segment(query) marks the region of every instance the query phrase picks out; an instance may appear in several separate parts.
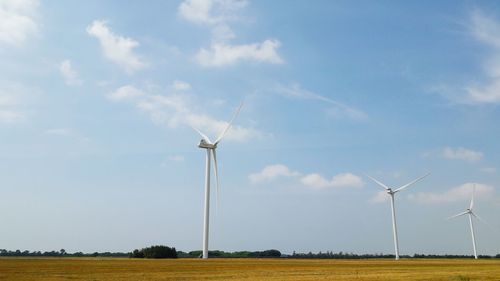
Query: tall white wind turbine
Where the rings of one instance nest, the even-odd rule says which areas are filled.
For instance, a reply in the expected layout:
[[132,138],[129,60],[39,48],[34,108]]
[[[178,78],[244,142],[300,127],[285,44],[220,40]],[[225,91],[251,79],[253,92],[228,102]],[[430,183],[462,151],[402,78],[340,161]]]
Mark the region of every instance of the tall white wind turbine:
[[390,197],[391,199],[392,220],[393,228],[394,245],[395,251],[395,259],[399,261],[399,248],[397,231],[396,220],[395,210],[394,199],[395,194],[400,191],[414,184],[429,175],[431,173],[427,173],[427,174],[408,183],[398,188],[394,189],[369,176],[368,177],[381,187],[383,187]]
[[484,222],[482,219],[473,212],[474,202],[475,185],[474,183],[473,188],[472,195],[469,207],[466,211],[460,213],[450,217],[447,219],[451,219],[465,215],[469,215],[469,221],[472,239],[473,248],[474,256],[475,259],[479,259],[478,258],[476,247],[475,233],[474,229],[473,218],[474,217],[479,220]]
[[207,259],[208,257],[209,231],[209,218],[210,196],[210,180],[211,168],[210,170],[211,159],[213,156],[214,165],[214,169],[217,185],[217,195],[216,199],[218,198],[219,190],[218,165],[217,166],[216,150],[217,146],[231,126],[233,122],[238,115],[244,103],[241,103],[235,113],[233,117],[226,127],[221,133],[217,139],[213,142],[204,134],[198,129],[193,127],[193,128],[202,138],[198,145],[199,148],[206,149],[206,163],[205,186],[205,200],[204,217],[203,240],[203,251],[202,258]]

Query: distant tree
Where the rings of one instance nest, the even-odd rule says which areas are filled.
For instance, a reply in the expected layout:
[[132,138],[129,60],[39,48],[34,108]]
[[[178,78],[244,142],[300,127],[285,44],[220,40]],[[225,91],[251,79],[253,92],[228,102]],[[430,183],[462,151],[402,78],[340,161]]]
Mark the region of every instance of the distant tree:
[[131,254],[130,252],[130,257],[133,258],[144,258],[144,252],[141,250],[139,250],[135,249]]
[[133,258],[151,258],[155,259],[170,258],[176,258],[178,257],[177,252],[175,248],[169,248],[171,247],[156,245],[158,246],[153,246],[141,249],[142,250],[134,250],[129,256]]
[[66,256],[66,252],[65,249],[61,249],[60,251],[60,255],[64,256],[65,254]]

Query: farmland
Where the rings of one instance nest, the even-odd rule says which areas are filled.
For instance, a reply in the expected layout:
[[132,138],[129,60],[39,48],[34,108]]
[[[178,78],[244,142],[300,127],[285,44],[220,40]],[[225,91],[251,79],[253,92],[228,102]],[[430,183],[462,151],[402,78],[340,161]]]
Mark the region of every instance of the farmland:
[[500,280],[500,260],[428,259],[407,259],[398,261],[388,260],[324,260],[315,259],[311,260],[291,259],[211,259],[207,260],[189,259],[156,260],[140,259],[113,258],[0,258],[0,280],[132,280]]

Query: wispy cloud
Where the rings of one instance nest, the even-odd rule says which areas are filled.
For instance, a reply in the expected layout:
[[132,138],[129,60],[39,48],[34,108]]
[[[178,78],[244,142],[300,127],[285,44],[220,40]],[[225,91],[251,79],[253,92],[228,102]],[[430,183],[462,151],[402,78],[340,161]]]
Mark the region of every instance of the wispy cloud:
[[10,110],[0,109],[0,123],[7,124],[17,123],[25,120],[26,118],[25,114],[19,111],[14,110]]
[[436,204],[453,202],[466,201],[471,199],[472,192],[474,184],[476,185],[475,197],[480,198],[489,198],[494,194],[495,188],[489,185],[477,183],[464,183],[461,185],[440,193],[436,192],[424,192],[413,194],[409,194],[408,197],[409,199],[420,203],[427,204]]
[[351,173],[343,173],[335,175],[330,179],[327,179],[317,173],[303,174],[297,171],[294,171],[285,165],[281,164],[276,164],[272,165],[265,166],[260,172],[250,174],[248,177],[250,181],[254,184],[276,180],[280,178],[291,178],[295,180],[299,183],[307,187],[314,189],[338,188],[347,187],[360,187],[364,186],[363,180],[359,177]]
[[500,22],[496,19],[486,14],[481,10],[476,8],[471,12],[469,20],[468,30],[474,40],[490,48],[489,54],[483,60],[482,65],[484,70],[483,77],[480,79],[457,87],[445,84],[438,85],[432,88],[432,91],[439,93],[456,103],[468,104],[472,105],[477,104],[495,104],[500,103]]
[[182,91],[190,90],[191,89],[191,85],[189,83],[182,81],[178,80],[174,80],[172,84],[172,88],[175,90]]
[[75,70],[73,68],[70,60],[63,60],[59,65],[59,70],[64,79],[66,84],[71,86],[74,85],[80,85],[84,82],[79,78],[78,72]]
[[497,172],[497,169],[494,167],[484,167],[479,170],[481,171],[487,173],[493,174]]
[[62,136],[68,136],[72,135],[72,131],[70,129],[66,128],[50,128],[52,129],[48,129],[43,132],[47,135]]
[[12,45],[19,45],[25,42],[30,34],[34,34],[39,30],[39,26],[35,19],[35,18],[39,4],[39,0],[2,0],[0,3],[0,43]]
[[110,28],[107,26],[107,22],[103,20],[95,20],[87,28],[87,33],[92,36],[98,39],[100,43],[104,57],[123,68],[128,73],[132,73],[138,70],[145,68],[148,64],[139,57],[133,50],[139,46],[139,42],[131,38],[118,35],[112,32]]
[[484,158],[484,154],[480,151],[462,147],[453,147],[448,146],[441,148],[423,152],[421,156],[424,158],[441,158],[451,160],[465,161],[466,162],[475,163],[480,161]]
[[316,100],[331,105],[330,113],[334,113],[338,116],[346,116],[353,119],[362,120],[366,119],[367,115],[362,111],[344,104],[332,99],[318,94],[302,88],[299,83],[292,83],[288,85],[277,84],[273,89],[274,92],[282,96],[293,99],[310,100]]
[[117,102],[122,101],[131,100],[135,99],[139,97],[145,96],[145,93],[141,90],[131,85],[126,85],[117,89],[110,94],[108,96],[109,99]]
[[185,161],[185,157],[182,155],[171,155],[173,156],[169,156],[168,158],[170,161],[177,162],[181,162]]
[[181,17],[196,24],[207,26],[211,29],[212,37],[212,42],[210,48],[201,48],[195,56],[195,62],[205,67],[223,67],[237,64],[244,61],[253,62],[277,64],[285,62],[277,52],[282,43],[275,39],[267,39],[258,43],[241,44],[235,45],[228,42],[236,36],[229,23],[240,20],[239,12],[248,5],[248,1],[236,0],[186,0],[179,5],[178,12]]
[[7,81],[0,81],[0,124],[11,124],[26,121],[31,111],[30,107],[34,102],[39,93],[37,89],[27,87],[21,84]]
[[51,128],[44,131],[44,134],[51,137],[66,138],[75,140],[81,142],[89,142],[90,138],[83,136],[78,132],[72,129],[68,128]]
[[[198,106],[193,100],[193,95],[185,92],[187,90],[178,90],[171,93],[161,94],[138,88],[131,85],[126,85],[115,90],[112,94],[108,96],[112,101],[122,102],[126,101],[131,102],[140,110],[148,114],[154,123],[161,126],[166,126],[170,128],[176,128],[180,126],[191,126],[199,129],[210,135],[215,136],[219,135],[227,126],[229,122],[216,119],[210,115],[197,110]],[[256,129],[241,126],[234,124],[227,134],[224,140],[233,141],[247,141],[264,138],[267,134]]]
[[445,147],[442,152],[442,157],[453,160],[460,160],[470,162],[477,162],[483,159],[483,153],[479,151],[475,151],[470,149],[468,149],[461,147],[454,148],[450,147]]
[[477,8],[471,15],[471,26],[470,26],[472,34],[477,40],[493,48],[494,54],[489,58],[485,64],[485,71],[488,78],[486,83],[477,83],[467,86],[466,89],[468,96],[473,102],[482,103],[496,103],[500,102],[500,39],[500,23],[496,20],[487,16]]

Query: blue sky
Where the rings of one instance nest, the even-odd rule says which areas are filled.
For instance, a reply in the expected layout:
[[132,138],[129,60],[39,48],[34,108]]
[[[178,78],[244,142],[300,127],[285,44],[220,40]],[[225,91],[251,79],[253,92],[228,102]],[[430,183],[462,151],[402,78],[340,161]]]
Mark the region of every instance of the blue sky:
[[221,191],[217,212],[212,208],[211,249],[231,250],[255,250],[275,248],[287,253],[294,251],[339,251],[361,253],[392,253],[390,206],[386,195],[364,175],[368,174],[392,186],[400,186],[430,171],[432,175],[396,196],[401,253],[472,253],[466,218],[444,219],[467,208],[473,182],[477,185],[477,213],[491,225],[477,224],[478,252],[492,255],[500,252],[499,150],[500,56],[500,4],[494,1],[421,1],[417,3],[359,1],[252,1],[220,0],[128,2],[125,7],[121,1],[91,1],[64,3],[58,1],[0,0],[0,195],[1,248],[12,249],[86,251],[126,251],[154,244],[168,244],[183,250],[201,249],[202,236],[204,165],[205,152],[196,147],[200,137],[189,127],[193,125],[214,138],[220,133],[241,101],[246,101],[240,115],[218,149]]

